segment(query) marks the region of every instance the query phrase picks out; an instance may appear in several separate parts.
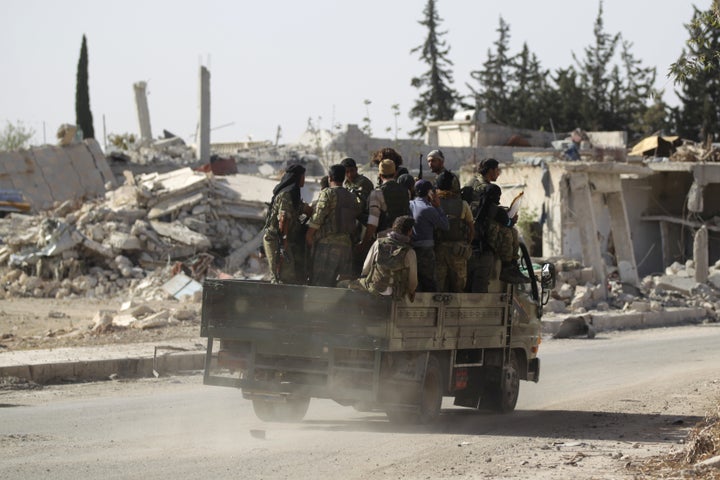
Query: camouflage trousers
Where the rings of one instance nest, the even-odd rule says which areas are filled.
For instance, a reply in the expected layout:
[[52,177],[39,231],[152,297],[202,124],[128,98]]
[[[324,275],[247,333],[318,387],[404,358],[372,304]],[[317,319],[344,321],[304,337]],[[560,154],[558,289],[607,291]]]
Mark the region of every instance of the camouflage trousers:
[[434,247],[413,247],[417,258],[417,266],[418,286],[416,291],[421,292],[435,292],[439,291],[438,288],[436,270],[436,260]]
[[443,292],[464,292],[467,280],[467,261],[471,250],[471,246],[465,242],[459,241],[438,243],[435,248],[436,260],[436,274],[438,291]]
[[338,280],[352,276],[352,248],[349,240],[347,244],[329,243],[325,243],[319,242],[315,243],[312,263],[313,267],[310,285],[317,286],[336,287]]
[[495,258],[494,254],[490,251],[483,251],[479,249],[474,249],[473,254],[467,262],[467,270],[468,278],[466,288],[466,292],[477,293],[487,293],[489,288],[490,279],[493,278]]
[[485,241],[500,259],[504,263],[515,261],[519,260],[519,239],[517,230],[513,227],[506,227],[494,221],[489,221],[486,226],[485,237]]
[[263,238],[263,244],[270,272],[271,283],[301,284],[306,284],[305,273],[305,250],[304,245],[289,244],[289,251],[286,251],[284,256],[280,254],[279,242],[279,238],[275,233],[266,232]]

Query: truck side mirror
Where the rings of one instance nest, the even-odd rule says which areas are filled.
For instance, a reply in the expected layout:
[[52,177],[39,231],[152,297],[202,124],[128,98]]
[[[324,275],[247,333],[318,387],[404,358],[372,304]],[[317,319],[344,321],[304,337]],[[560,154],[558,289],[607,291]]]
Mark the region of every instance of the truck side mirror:
[[546,263],[542,265],[541,276],[541,285],[543,290],[551,290],[555,288],[556,282],[556,273],[554,264],[550,263]]

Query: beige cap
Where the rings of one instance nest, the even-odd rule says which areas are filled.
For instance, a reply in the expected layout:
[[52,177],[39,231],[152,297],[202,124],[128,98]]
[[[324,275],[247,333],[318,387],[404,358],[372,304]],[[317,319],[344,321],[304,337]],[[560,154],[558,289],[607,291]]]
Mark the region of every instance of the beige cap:
[[396,169],[395,164],[392,160],[388,159],[383,159],[379,164],[379,175],[391,175],[395,174]]

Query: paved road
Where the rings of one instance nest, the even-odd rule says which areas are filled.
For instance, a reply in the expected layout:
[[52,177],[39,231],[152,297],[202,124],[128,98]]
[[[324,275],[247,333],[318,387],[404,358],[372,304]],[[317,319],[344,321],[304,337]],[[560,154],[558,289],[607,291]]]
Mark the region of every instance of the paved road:
[[305,421],[298,424],[264,424],[255,418],[250,402],[243,400],[238,390],[201,385],[201,376],[49,387],[39,390],[0,392],[0,478],[104,479],[117,478],[468,478],[503,477],[528,478],[616,478],[627,473],[624,466],[631,460],[675,446],[708,405],[707,396],[720,392],[720,324],[599,335],[595,340],[546,340],[541,347],[542,368],[540,384],[522,383],[517,411],[509,417],[454,408],[448,398],[439,423],[431,427],[399,427],[388,423],[382,414],[361,413],[330,401],[313,400]]

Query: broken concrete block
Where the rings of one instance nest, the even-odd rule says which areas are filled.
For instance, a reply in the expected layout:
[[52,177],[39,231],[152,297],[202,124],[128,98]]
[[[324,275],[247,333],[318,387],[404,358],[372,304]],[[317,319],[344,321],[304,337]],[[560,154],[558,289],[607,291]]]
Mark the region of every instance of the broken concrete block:
[[150,306],[143,304],[134,307],[130,309],[130,314],[137,318],[141,318],[155,313],[155,309],[154,311]]
[[172,313],[172,317],[180,321],[192,321],[197,317],[197,313],[193,310],[187,309],[178,309]]
[[94,288],[98,283],[98,279],[92,276],[87,276],[83,275],[72,279],[72,285],[74,289],[80,292],[85,292]]
[[569,299],[573,297],[574,293],[574,288],[570,285],[568,283],[564,283],[557,291],[557,294],[559,298],[564,299]]
[[667,267],[665,271],[666,275],[675,275],[684,270],[684,265],[683,265],[678,262],[672,262],[674,263]]
[[567,307],[564,301],[550,298],[548,302],[544,307],[545,311],[553,313],[563,313],[567,312]]
[[168,223],[156,221],[151,221],[150,223],[152,227],[159,235],[170,238],[184,245],[187,245],[201,249],[207,249],[211,247],[211,242],[205,235],[195,232],[178,222]]
[[676,291],[680,292],[686,295],[690,295],[691,290],[697,285],[693,278],[683,277],[675,275],[666,275],[659,278],[656,284],[656,289]]
[[92,332],[97,333],[102,333],[107,331],[111,328],[113,319],[114,315],[115,317],[116,312],[112,310],[99,310],[95,315],[93,319],[93,323]]
[[136,321],[132,325],[133,328],[144,329],[155,328],[165,326],[168,324],[168,320],[170,315],[170,312],[166,310],[163,310],[147,317]]
[[127,313],[123,313],[115,316],[112,320],[112,324],[119,327],[123,328],[127,328],[133,325],[138,319],[131,314]]
[[109,235],[107,242],[113,249],[117,250],[134,251],[142,249],[142,242],[135,236],[123,232],[115,231]]
[[713,286],[718,289],[720,289],[720,271],[717,270],[715,271],[709,275],[707,281]]

